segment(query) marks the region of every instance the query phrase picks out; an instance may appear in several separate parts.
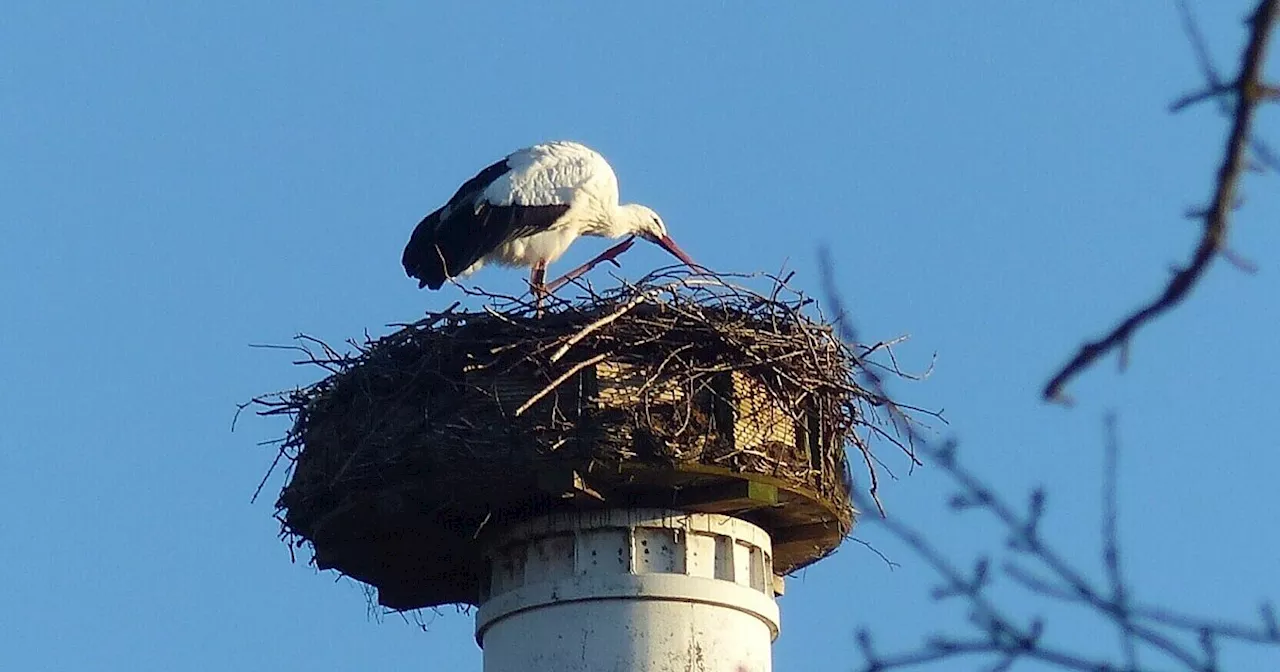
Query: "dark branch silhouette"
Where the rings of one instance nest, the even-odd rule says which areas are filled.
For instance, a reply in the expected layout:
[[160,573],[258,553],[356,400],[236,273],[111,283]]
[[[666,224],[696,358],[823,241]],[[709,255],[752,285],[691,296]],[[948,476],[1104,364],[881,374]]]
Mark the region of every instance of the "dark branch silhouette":
[[[949,501],[956,513],[976,512],[990,517],[1002,528],[1007,555],[993,572],[993,555],[982,556],[971,569],[964,569],[909,522],[887,515],[863,517],[862,525],[879,525],[927,564],[943,581],[932,593],[936,600],[964,600],[968,606],[971,632],[962,636],[934,635],[914,650],[884,654],[875,649],[872,634],[864,630],[857,635],[865,672],[882,672],[947,662],[952,670],[957,659],[979,658],[989,663],[988,670],[1006,670],[1019,661],[1036,660],[1062,670],[1141,672],[1174,669],[1214,672],[1219,671],[1218,653],[1221,643],[1234,642],[1280,647],[1280,631],[1271,604],[1263,604],[1256,624],[1221,622],[1136,602],[1124,574],[1117,525],[1117,481],[1119,446],[1114,418],[1107,418],[1106,429],[1100,554],[1106,577],[1100,582],[1092,581],[1039,531],[1048,494],[1042,488],[1031,491],[1025,506],[1016,506],[960,463],[955,442],[936,444],[904,420],[901,427],[915,455],[944,472],[956,489]],[[989,589],[1002,576],[1023,591],[1058,603],[1084,607],[1089,618],[1118,632],[1119,646],[1114,656],[1070,648],[1048,640],[1052,625],[1048,620],[1020,616]],[[825,249],[821,251],[821,265],[828,309],[832,309],[841,338],[856,343],[856,332],[833,285],[832,260]],[[862,368],[863,384],[879,398],[891,398],[873,367]],[[865,493],[855,491],[855,504],[868,511],[874,504]]]
[[1224,83],[1213,68],[1199,33],[1183,4],[1184,21],[1208,85],[1203,90],[1180,99],[1172,107],[1177,111],[1197,102],[1216,100],[1233,110],[1232,124],[1215,183],[1211,205],[1200,216],[1204,223],[1202,236],[1187,266],[1176,272],[1160,295],[1125,318],[1102,338],[1084,344],[1078,352],[1046,385],[1043,395],[1046,400],[1069,402],[1062,390],[1070,380],[1115,348],[1124,349],[1137,330],[1182,302],[1204,275],[1213,259],[1225,250],[1231,214],[1236,207],[1241,175],[1249,165],[1248,156],[1251,146],[1256,160],[1276,168],[1275,156],[1265,146],[1251,139],[1251,127],[1258,105],[1276,99],[1277,87],[1263,83],[1263,69],[1269,42],[1280,8],[1280,0],[1262,0],[1251,14],[1249,40],[1241,58],[1239,73],[1233,81]]

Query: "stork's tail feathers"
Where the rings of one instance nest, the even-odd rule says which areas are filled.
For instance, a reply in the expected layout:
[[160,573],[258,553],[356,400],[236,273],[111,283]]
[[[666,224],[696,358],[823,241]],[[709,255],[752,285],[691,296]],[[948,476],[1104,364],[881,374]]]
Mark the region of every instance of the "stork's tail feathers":
[[402,255],[402,263],[408,276],[419,280],[419,288],[428,287],[433,290],[439,289],[449,276],[443,258],[436,244],[436,231],[441,211],[437,210],[426,217],[417,225]]

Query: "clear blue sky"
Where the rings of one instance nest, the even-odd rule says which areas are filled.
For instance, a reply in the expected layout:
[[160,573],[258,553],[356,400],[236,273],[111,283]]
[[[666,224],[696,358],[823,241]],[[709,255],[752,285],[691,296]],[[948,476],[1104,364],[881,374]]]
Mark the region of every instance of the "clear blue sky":
[[[285,424],[250,419],[228,433],[236,401],[312,379],[279,352],[250,349],[248,343],[285,341],[300,330],[336,341],[452,303],[457,291],[419,292],[398,265],[410,228],[476,170],[510,150],[545,139],[577,139],[601,149],[619,172],[624,198],[653,205],[697,260],[724,271],[798,269],[797,282],[817,290],[816,248],[827,242],[840,261],[839,282],[867,339],[911,335],[904,363],[921,368],[938,352],[937,373],[926,383],[896,388],[906,401],[945,410],[967,461],[1016,496],[1041,483],[1051,491],[1045,530],[1081,565],[1096,573],[1103,412],[1119,410],[1123,442],[1121,524],[1137,596],[1206,615],[1252,619],[1262,595],[1280,599],[1280,536],[1276,536],[1276,407],[1280,189],[1275,178],[1251,178],[1232,244],[1262,268],[1252,277],[1219,263],[1183,309],[1140,334],[1125,376],[1110,361],[1075,383],[1076,409],[1044,406],[1038,389],[1080,342],[1156,291],[1197,234],[1181,213],[1206,199],[1226,125],[1209,107],[1170,117],[1165,105],[1200,82],[1172,3],[805,3],[532,3],[429,7],[428,3],[14,3],[0,11],[0,455],[0,668],[8,670],[212,670],[481,669],[467,615],[433,616],[426,634],[394,617],[370,619],[359,586],[290,562],[267,498],[247,501],[272,454],[254,443],[281,434]],[[960,627],[962,611],[929,602],[932,574],[869,524],[860,533],[904,566],[895,571],[855,544],[789,582],[775,659],[778,670],[843,670],[853,665],[855,628],[871,625],[885,648],[913,644],[923,632]],[[886,460],[905,476],[882,492],[889,511],[925,528],[959,559],[1001,543],[991,524],[945,511],[946,482],[928,467],[909,476],[886,447]],[[1196,2],[1215,57],[1234,68],[1246,2]],[[1060,641],[1110,648],[1114,634],[1046,613]],[[1280,669],[1276,650],[1234,650],[1239,669]],[[632,278],[666,259],[660,250],[635,248],[623,262]],[[488,270],[485,286],[518,288],[519,272]],[[1261,132],[1280,143],[1280,116],[1274,108],[1261,116]],[[567,262],[600,250],[600,243],[582,243]],[[1046,606],[1015,598],[1015,608],[1036,613]]]

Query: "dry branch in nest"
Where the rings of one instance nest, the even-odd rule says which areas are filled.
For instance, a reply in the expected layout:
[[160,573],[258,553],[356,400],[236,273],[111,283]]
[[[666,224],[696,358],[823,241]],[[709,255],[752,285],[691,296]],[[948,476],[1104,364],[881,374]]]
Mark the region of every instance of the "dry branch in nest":
[[308,363],[324,367],[331,375],[310,386],[253,400],[259,414],[294,418],[280,452],[292,462],[291,475],[277,502],[287,537],[312,542],[318,567],[333,568],[378,587],[380,603],[398,609],[481,600],[483,570],[478,548],[486,528],[555,510],[652,506],[736,515],[762,526],[774,536],[774,570],[782,575],[831,553],[854,525],[846,447],[853,446],[874,476],[874,462],[864,434],[892,432],[876,415],[883,402],[857,384],[861,359],[812,310],[810,301],[775,277],[767,294],[750,290],[743,276],[716,276],[671,269],[603,293],[579,284],[579,297],[558,301],[542,314],[516,298],[491,296],[481,312],[447,309],[341,354],[313,339],[302,342]]

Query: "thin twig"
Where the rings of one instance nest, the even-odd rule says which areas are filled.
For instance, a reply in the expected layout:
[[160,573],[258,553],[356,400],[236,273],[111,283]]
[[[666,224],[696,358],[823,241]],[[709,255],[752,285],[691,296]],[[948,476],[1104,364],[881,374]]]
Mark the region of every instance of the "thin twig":
[[533,405],[575,374],[587,367],[598,363],[613,355],[606,352],[598,354],[575,365],[554,380],[540,391],[532,396],[513,413],[517,418]]
[[1132,669],[1137,669],[1138,663],[1135,633],[1131,617],[1125,579],[1122,570],[1117,529],[1118,525],[1117,488],[1119,442],[1114,414],[1108,414],[1105,421],[1106,435],[1104,443],[1103,494],[1103,557],[1109,584],[1111,601],[1116,607],[1115,620],[1120,632],[1120,640],[1126,663]]
[[576,344],[588,335],[598,329],[613,322],[624,315],[632,309],[644,302],[647,298],[646,294],[639,294],[613,312],[587,325],[575,334],[567,339],[564,343],[548,360],[553,363],[559,360]]

